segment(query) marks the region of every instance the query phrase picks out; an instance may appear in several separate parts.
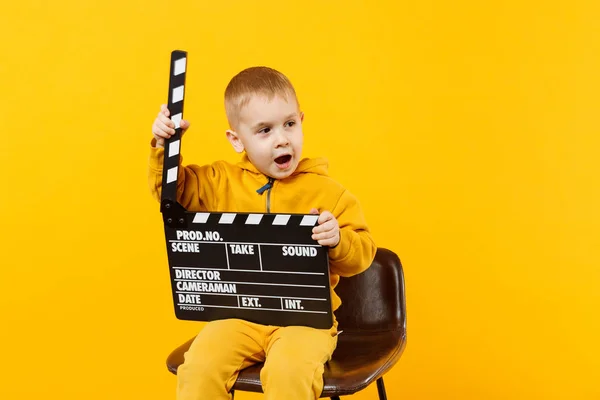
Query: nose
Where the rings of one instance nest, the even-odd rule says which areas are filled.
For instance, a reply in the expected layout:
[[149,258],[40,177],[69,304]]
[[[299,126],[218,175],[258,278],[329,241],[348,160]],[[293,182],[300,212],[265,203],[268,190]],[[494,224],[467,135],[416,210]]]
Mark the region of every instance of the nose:
[[289,139],[287,135],[283,130],[279,129],[278,129],[275,136],[274,140],[275,148],[284,147],[288,146],[289,144]]

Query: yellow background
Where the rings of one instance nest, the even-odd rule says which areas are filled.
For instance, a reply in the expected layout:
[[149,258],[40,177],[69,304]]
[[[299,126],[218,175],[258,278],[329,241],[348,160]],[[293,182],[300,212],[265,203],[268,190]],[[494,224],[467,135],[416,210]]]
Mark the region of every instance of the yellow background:
[[[222,94],[230,77],[250,65],[270,65],[286,73],[296,85],[305,114],[305,156],[328,156],[332,174],[360,198],[378,245],[397,251],[404,264],[407,282],[408,346],[398,365],[385,376],[390,399],[598,399],[600,308],[599,118],[600,15],[597,1],[302,1],[178,1],[78,1],[46,2],[28,0],[3,3],[0,15],[1,160],[0,399],[172,399],[176,380],[164,367],[170,350],[196,333],[201,324],[175,320],[171,300],[165,246],[158,204],[150,198],[145,177],[152,121],[167,96],[170,50],[183,49],[189,52],[185,116],[193,124],[182,145],[186,161],[201,163],[223,158],[234,161],[238,158],[226,141]],[[353,399],[373,399],[377,392],[372,386]],[[260,399],[260,395],[240,394],[239,399]]]

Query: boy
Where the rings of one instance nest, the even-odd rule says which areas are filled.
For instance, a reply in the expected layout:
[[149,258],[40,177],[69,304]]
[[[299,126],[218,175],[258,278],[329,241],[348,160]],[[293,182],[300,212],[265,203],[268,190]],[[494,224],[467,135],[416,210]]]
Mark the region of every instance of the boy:
[[[327,161],[323,159],[301,159],[303,140],[302,123],[304,115],[300,110],[294,88],[283,74],[268,67],[254,67],[242,71],[231,80],[225,91],[225,108],[230,128],[225,134],[236,152],[244,154],[236,165],[221,161],[202,166],[192,165],[179,167],[177,199],[188,211],[282,213],[307,213],[320,214],[311,238],[329,249],[332,308],[336,310],[342,303],[333,290],[342,276],[350,276],[364,271],[372,262],[376,250],[357,199],[327,175]],[[324,364],[330,359],[337,343],[337,322],[329,329],[323,330],[299,326],[282,327],[261,325],[237,319],[209,321],[195,339],[185,356],[185,361],[179,368],[177,398],[181,400],[210,400],[231,399],[229,392],[241,370],[256,362],[266,362],[260,376],[266,400],[299,400],[318,399],[322,391]],[[160,201],[164,145],[164,139],[174,134],[174,124],[169,118],[169,111],[163,105],[152,127],[153,136],[150,159],[149,182],[153,196]],[[189,128],[189,122],[182,120],[181,125],[183,132]]]

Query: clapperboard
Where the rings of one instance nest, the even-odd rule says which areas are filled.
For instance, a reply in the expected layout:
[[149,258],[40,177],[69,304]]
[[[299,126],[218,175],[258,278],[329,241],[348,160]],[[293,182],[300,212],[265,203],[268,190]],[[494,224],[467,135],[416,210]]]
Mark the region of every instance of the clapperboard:
[[320,245],[311,238],[312,230],[317,223],[318,215],[262,213],[190,212],[178,203],[176,197],[181,135],[180,123],[183,116],[184,92],[186,74],[187,52],[174,50],[171,55],[168,107],[177,132],[170,139],[166,140],[162,186],[161,211],[163,217],[173,300],[176,317],[183,320],[206,321],[230,318],[237,318],[262,324],[279,326],[300,325],[324,329],[331,327],[333,320],[330,289],[327,248]]

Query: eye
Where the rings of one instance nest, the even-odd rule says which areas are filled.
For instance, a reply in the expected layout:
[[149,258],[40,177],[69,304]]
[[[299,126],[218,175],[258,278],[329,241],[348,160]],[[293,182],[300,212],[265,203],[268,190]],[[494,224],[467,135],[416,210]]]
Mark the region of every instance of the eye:
[[261,129],[258,132],[258,133],[265,134],[270,132],[270,128],[269,127],[265,127]]
[[286,128],[287,127],[291,127],[295,125],[296,123],[296,121],[292,120],[285,123]]

